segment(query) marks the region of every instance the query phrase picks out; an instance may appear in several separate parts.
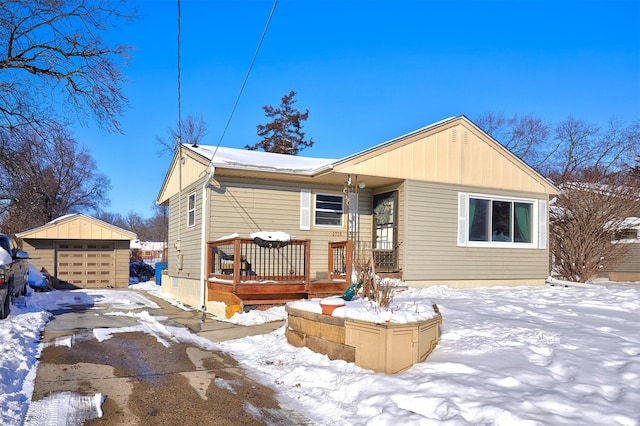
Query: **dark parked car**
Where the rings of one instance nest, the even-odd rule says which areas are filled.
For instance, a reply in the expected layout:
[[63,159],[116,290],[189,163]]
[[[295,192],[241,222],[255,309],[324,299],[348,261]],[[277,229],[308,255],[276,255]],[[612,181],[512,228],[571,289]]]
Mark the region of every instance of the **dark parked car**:
[[11,249],[11,239],[6,235],[0,234],[0,319],[4,319],[9,315],[12,302],[17,297],[26,295],[28,280],[28,255],[25,251],[15,250]]

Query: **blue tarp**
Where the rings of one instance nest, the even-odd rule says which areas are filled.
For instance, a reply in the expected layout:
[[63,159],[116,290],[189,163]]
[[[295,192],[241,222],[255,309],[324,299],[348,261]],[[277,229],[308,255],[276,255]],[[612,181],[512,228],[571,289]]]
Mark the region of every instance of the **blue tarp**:
[[38,289],[48,289],[46,277],[42,272],[38,271],[36,267],[33,264],[29,263],[28,283],[31,288]]

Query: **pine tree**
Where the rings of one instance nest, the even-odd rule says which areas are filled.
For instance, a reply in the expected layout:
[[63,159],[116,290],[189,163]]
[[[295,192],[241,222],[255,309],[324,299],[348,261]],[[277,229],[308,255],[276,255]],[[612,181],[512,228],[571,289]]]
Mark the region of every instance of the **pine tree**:
[[261,149],[267,152],[297,155],[301,149],[313,146],[313,139],[305,140],[305,134],[302,130],[302,122],[308,119],[309,112],[307,109],[303,114],[292,106],[297,101],[293,99],[296,94],[295,90],[284,96],[283,95],[279,109],[268,105],[262,106],[266,116],[274,120],[264,125],[257,125],[257,135],[263,138],[262,141],[252,146],[246,145],[245,148],[249,150],[256,150]]

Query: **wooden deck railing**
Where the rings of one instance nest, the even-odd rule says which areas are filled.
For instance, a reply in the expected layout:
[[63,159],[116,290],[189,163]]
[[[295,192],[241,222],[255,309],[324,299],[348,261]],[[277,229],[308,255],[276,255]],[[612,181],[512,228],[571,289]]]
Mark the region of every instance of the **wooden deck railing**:
[[347,241],[333,242],[329,242],[328,269],[329,278],[332,280],[344,280],[350,283],[352,271],[352,263],[353,245],[351,240],[345,240]]
[[208,242],[208,279],[213,278],[218,281],[232,283],[235,292],[238,284],[254,282],[272,282],[278,284],[304,284],[307,290],[310,282],[310,240],[292,240],[284,244],[275,244],[271,247],[260,246],[251,239],[247,238],[233,238]]

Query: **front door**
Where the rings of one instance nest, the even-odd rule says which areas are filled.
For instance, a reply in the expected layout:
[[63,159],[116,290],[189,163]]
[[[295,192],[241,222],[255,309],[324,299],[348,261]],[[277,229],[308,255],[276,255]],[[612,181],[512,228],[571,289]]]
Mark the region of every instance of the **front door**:
[[374,259],[377,272],[398,272],[397,247],[397,191],[375,195],[373,200],[374,232],[373,238],[374,242]]

